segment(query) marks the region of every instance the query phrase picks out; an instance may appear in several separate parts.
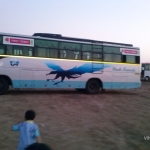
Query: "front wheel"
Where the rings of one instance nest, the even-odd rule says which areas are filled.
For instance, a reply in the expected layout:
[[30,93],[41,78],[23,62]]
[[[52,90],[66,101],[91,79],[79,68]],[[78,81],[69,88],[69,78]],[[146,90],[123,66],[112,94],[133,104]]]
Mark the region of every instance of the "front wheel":
[[90,80],[87,82],[86,88],[86,92],[89,94],[95,94],[99,93],[100,90],[102,90],[102,87],[99,81],[94,79]]
[[8,81],[4,78],[1,78],[0,76],[0,95],[2,95],[6,93],[8,91],[9,87]]

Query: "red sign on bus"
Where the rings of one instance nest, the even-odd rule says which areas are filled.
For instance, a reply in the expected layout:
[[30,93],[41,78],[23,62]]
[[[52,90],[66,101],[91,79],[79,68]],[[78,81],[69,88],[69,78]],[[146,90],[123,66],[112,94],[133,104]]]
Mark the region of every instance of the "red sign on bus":
[[123,53],[121,54],[128,55],[139,55],[139,50],[132,49],[128,49],[122,48],[119,50]]
[[8,37],[4,36],[6,37],[3,37],[3,43],[6,44],[19,45],[30,46],[34,46],[34,40],[32,39],[22,38]]

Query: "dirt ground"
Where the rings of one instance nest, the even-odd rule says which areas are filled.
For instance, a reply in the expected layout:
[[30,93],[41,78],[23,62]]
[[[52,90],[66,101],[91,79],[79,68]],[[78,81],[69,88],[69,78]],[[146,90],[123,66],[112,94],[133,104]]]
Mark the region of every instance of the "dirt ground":
[[145,81],[140,89],[126,90],[109,90],[97,95],[88,95],[71,90],[24,90],[18,91],[14,90],[10,90],[7,95],[0,96],[0,150],[14,150],[17,148],[19,133],[11,131],[11,126],[22,119],[23,121],[24,113],[27,109],[33,109],[37,112],[37,116],[35,120],[39,125],[43,142],[48,144],[55,150],[146,150],[150,149],[150,139],[145,141],[144,136],[150,136],[150,83]]

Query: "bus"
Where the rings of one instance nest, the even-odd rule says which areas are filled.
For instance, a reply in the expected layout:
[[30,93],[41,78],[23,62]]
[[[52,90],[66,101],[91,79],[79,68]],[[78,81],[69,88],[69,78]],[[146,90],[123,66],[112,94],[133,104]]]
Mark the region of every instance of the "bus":
[[127,89],[138,88],[141,86],[141,82],[140,78],[141,74],[140,59],[140,48],[135,47],[131,44],[118,43],[114,42],[99,41],[90,39],[84,39],[72,37],[66,37],[59,34],[39,33],[35,33],[31,36],[14,34],[4,33],[0,33],[0,95],[4,94],[11,88],[17,89],[30,88],[34,89],[37,88],[43,89],[58,88],[72,88],[78,91],[83,91],[89,94],[96,94],[105,90],[106,89]]
[[150,77],[150,63],[141,63],[141,80],[148,81],[149,81]]

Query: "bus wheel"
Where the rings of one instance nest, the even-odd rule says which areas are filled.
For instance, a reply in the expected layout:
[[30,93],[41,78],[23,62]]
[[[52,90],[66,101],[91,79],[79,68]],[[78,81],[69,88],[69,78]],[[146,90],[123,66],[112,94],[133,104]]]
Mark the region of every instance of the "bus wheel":
[[6,93],[8,91],[9,87],[8,81],[4,78],[1,78],[0,76],[0,95],[2,95]]
[[102,90],[101,84],[100,84],[98,80],[94,79],[92,79],[88,81],[86,87],[86,92],[89,94],[95,94],[99,93],[100,89]]
[[149,79],[149,77],[147,76],[143,79],[146,81],[150,80]]

